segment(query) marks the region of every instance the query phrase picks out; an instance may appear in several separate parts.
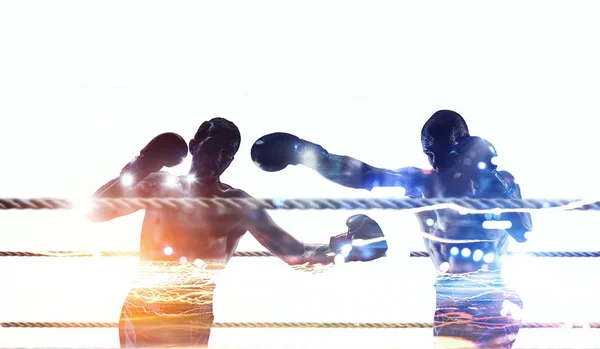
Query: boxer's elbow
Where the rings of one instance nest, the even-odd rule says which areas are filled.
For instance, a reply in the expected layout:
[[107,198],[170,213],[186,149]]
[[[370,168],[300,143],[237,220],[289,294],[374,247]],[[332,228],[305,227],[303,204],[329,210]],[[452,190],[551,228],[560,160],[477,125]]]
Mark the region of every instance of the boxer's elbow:
[[508,230],[508,233],[512,236],[514,240],[520,243],[528,242],[527,235],[531,230],[531,226],[530,221],[524,222],[526,221],[522,222],[519,223],[522,223]]
[[100,217],[92,215],[86,215],[85,218],[89,221],[94,223],[98,223],[110,221],[112,219],[110,218]]
[[531,216],[529,213],[525,213],[527,214],[524,214],[524,225],[527,231],[532,231],[533,229],[532,221]]
[[107,213],[108,212],[96,211],[91,211],[84,214],[84,218],[91,222],[96,222],[94,223],[102,222],[106,222],[116,218],[116,215],[112,215]]
[[106,222],[124,216],[137,212],[140,208],[131,207],[127,208],[123,207],[122,208],[108,207],[100,205],[91,209],[84,214],[85,219],[92,222]]
[[527,240],[524,233],[520,233],[521,232],[517,233],[512,233],[510,234],[515,241],[519,243],[523,243],[527,242]]
[[527,233],[531,231],[532,229],[531,215],[528,213],[508,213],[506,217],[510,222],[511,226],[507,231],[511,237],[518,242],[522,243],[527,241]]
[[531,216],[529,213],[521,213],[520,216],[520,230],[523,231],[523,237],[526,242],[526,235],[527,233],[532,231],[533,229],[532,221]]

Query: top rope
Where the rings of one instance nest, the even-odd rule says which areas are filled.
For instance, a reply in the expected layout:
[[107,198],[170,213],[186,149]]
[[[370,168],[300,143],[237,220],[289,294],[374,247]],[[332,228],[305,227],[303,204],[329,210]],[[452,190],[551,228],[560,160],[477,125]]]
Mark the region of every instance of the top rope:
[[274,210],[325,210],[388,209],[415,212],[443,209],[453,209],[466,213],[478,212],[476,213],[528,212],[539,210],[600,210],[600,200],[560,199],[526,199],[460,198],[436,198],[432,199],[403,197],[399,198],[302,199],[267,199],[243,198],[95,198],[84,201],[54,198],[0,198],[0,210],[52,210],[85,208],[138,209],[191,209],[195,208],[210,209],[243,210],[263,209]]

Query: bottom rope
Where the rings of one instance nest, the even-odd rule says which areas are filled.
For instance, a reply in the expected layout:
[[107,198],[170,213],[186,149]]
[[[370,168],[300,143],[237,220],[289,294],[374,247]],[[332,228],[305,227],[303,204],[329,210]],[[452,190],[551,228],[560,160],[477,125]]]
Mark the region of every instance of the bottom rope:
[[[295,328],[303,329],[310,328],[324,328],[329,329],[344,328],[365,329],[369,328],[390,329],[404,329],[427,328],[433,328],[433,323],[428,322],[370,323],[329,323],[307,322],[233,322],[231,323],[224,322],[220,323],[213,323],[210,328]],[[4,328],[117,328],[119,323],[107,322],[3,322],[0,326]],[[520,324],[520,328],[536,329],[545,328],[575,328],[600,329],[600,322],[586,323],[551,323],[529,322]]]
[[[83,349],[121,349],[121,347],[83,347],[78,347],[0,347],[0,349]],[[513,346],[512,349],[548,349],[548,347],[525,347]],[[573,346],[567,347],[570,349],[584,349],[597,348],[595,347],[591,347],[588,345],[584,346],[574,347]],[[157,347],[135,347],[138,349],[154,349]],[[194,347],[189,347],[187,346],[181,349],[193,349]],[[206,349],[206,345],[202,347],[196,347],[198,349]],[[208,348],[215,349],[220,349],[212,346]],[[287,349],[290,347],[278,347],[283,349]],[[172,349],[179,349],[176,347],[169,347]],[[231,349],[231,347],[224,347],[227,349]],[[264,349],[261,347],[257,347],[257,349]],[[304,348],[307,349],[314,349],[309,347]],[[269,345],[269,349],[273,347]],[[293,348],[297,348],[296,344]]]

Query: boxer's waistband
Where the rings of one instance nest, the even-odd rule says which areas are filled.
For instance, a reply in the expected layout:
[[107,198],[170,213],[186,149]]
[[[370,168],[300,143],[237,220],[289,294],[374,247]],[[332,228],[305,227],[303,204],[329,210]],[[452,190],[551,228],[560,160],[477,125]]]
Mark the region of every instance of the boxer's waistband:
[[144,261],[139,264],[133,282],[133,288],[179,287],[183,286],[192,288],[195,287],[213,287],[223,270],[222,266],[217,266],[207,263],[191,263],[152,261]]
[[480,270],[480,271],[469,273],[437,273],[435,287],[438,288],[469,288],[473,289],[478,288],[483,288],[498,287],[502,288],[507,287],[506,283],[502,275],[501,271],[496,270],[492,271],[484,271]]

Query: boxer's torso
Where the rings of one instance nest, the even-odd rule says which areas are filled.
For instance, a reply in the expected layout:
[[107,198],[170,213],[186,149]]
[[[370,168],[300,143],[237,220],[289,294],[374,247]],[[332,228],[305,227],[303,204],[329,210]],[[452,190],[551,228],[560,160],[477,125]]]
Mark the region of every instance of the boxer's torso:
[[[467,214],[450,209],[433,210],[434,218],[426,224],[431,227],[428,232],[433,235],[432,238],[425,238],[425,245],[438,271],[453,273],[462,273],[480,270],[496,270],[501,268],[501,259],[506,253],[508,245],[508,235],[505,230],[494,228],[494,220],[499,218],[499,215],[487,214]],[[443,177],[433,172],[423,194],[425,198],[448,198],[471,197],[476,193],[470,180],[462,178]]]

